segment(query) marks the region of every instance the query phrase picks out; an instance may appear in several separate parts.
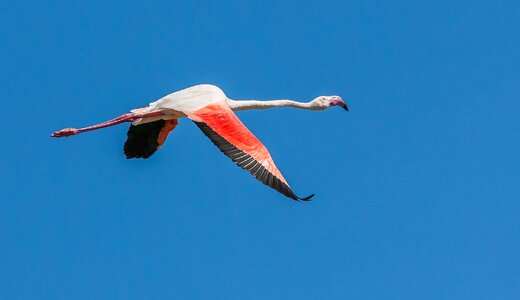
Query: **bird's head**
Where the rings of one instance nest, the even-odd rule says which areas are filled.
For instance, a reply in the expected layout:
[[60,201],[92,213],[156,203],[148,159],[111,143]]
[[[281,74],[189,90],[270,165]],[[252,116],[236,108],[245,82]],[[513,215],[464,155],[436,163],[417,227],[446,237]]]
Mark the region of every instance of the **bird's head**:
[[316,109],[317,110],[323,110],[333,106],[338,106],[344,108],[347,112],[349,109],[344,100],[339,96],[320,96],[311,101],[312,107]]

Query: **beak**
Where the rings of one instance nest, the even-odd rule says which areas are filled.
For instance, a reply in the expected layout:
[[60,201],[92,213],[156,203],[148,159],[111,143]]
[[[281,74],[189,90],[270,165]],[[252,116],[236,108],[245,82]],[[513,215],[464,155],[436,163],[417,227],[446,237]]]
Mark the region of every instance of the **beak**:
[[330,99],[331,106],[339,106],[346,110],[347,111],[349,111],[349,108],[344,100],[339,96],[330,96],[331,100]]

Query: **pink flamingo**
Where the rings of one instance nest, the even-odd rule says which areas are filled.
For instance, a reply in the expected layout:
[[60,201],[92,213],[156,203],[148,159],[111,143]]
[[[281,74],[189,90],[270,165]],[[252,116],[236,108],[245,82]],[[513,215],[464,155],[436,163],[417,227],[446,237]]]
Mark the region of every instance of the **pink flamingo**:
[[187,88],[168,95],[150,104],[146,107],[131,110],[131,112],[105,122],[84,128],[66,128],[55,132],[50,136],[56,138],[69,136],[115,125],[126,122],[132,122],[127,134],[127,139],[124,145],[124,152],[127,159],[134,158],[148,158],[162,146],[170,132],[177,126],[179,118],[190,118],[214,144],[227,156],[240,167],[246,170],[258,180],[293,200],[309,201],[315,194],[301,198],[295,195],[286,180],[276,166],[266,147],[255,137],[239,119],[233,111],[257,109],[265,109],[275,107],[291,107],[310,110],[322,110],[334,106],[339,106],[348,111],[348,107],[340,96],[320,96],[309,102],[305,103],[288,100],[276,100],[266,101],[248,100],[236,101],[228,98],[220,88],[213,85],[204,84]]

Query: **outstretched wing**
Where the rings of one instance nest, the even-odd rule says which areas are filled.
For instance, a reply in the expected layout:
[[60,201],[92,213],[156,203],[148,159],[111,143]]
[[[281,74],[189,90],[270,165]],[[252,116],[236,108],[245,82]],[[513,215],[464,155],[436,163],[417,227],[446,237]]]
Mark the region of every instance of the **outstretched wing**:
[[136,158],[142,158],[147,159],[157,151],[162,146],[170,132],[178,125],[178,119],[164,120],[161,119],[156,121],[137,125],[131,125],[127,133],[127,139],[124,145],[124,152],[127,159]]
[[274,189],[284,195],[294,200],[300,200],[307,201],[314,196],[314,194],[304,198],[300,198],[293,192],[285,179],[276,166],[271,156],[266,148],[245,126],[225,103],[215,103],[206,106],[188,115],[211,141],[227,156],[240,167],[246,170],[258,180]]

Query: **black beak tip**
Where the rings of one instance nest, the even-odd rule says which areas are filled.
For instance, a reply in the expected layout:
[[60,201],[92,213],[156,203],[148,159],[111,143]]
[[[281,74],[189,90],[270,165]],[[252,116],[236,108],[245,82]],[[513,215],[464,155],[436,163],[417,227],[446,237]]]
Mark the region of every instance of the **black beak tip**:
[[349,111],[349,107],[345,104],[343,107],[346,111]]

